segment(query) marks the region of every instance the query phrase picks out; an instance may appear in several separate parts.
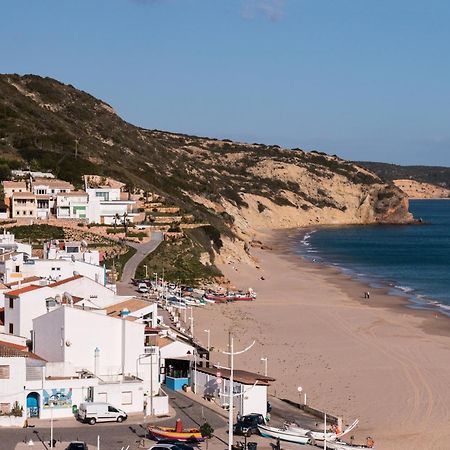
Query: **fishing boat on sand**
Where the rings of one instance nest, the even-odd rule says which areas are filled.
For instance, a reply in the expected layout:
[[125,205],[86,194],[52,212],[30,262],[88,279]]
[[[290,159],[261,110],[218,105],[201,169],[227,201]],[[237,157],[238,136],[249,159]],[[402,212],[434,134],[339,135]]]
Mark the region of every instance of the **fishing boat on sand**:
[[324,441],[326,436],[327,442],[334,441],[346,435],[352,431],[359,423],[359,419],[357,419],[343,431],[336,427],[332,432],[325,433],[302,428],[294,424],[286,424],[286,430],[287,430],[300,435],[312,437],[316,442]]
[[375,448],[375,443],[373,439],[369,437],[368,436],[366,445],[356,444],[352,444],[337,440],[336,441],[328,442],[327,440],[327,448],[333,450],[365,450],[370,449],[374,450]]
[[170,441],[193,442],[200,442],[204,440],[199,429],[195,428],[187,429],[183,429],[183,425],[181,420],[177,419],[175,427],[162,427],[158,426],[148,425],[148,431],[153,438],[158,441]]
[[264,425],[258,425],[258,429],[261,435],[261,436],[274,439],[278,439],[283,441],[300,444],[313,444],[313,439],[309,436],[302,436],[282,428],[277,428],[271,427]]

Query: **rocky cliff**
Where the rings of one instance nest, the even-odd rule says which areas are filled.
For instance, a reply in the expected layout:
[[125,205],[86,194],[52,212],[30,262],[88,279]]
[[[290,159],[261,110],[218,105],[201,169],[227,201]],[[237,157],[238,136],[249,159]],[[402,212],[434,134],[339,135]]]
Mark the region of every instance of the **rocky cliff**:
[[256,230],[326,224],[404,223],[412,220],[406,195],[391,183],[384,182],[369,170],[326,154],[257,144],[246,144],[140,128],[127,123],[116,114],[111,106],[75,88],[52,79],[29,75],[0,75],[0,165],[11,167],[27,166],[55,172],[60,178],[79,183],[81,174],[90,173],[114,177],[132,186],[159,193],[181,208],[194,214],[197,220],[210,223],[222,233],[225,243],[251,240]]

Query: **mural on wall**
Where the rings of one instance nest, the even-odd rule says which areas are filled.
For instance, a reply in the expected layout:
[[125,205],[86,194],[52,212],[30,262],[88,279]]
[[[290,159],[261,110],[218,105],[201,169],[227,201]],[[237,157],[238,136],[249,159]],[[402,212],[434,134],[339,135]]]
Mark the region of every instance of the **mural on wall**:
[[43,393],[43,408],[48,408],[52,407],[57,408],[68,408],[72,407],[72,389],[60,388],[62,389],[58,389],[44,390]]

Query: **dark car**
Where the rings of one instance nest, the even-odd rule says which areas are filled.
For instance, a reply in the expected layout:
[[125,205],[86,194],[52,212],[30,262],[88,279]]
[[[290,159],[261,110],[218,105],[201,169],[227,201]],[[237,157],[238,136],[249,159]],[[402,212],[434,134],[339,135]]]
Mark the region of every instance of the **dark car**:
[[258,425],[262,425],[265,424],[265,420],[262,414],[257,414],[255,413],[243,416],[242,416],[236,424],[234,424],[234,433],[238,435],[249,436],[253,434],[258,434]]
[[86,443],[84,442],[77,441],[75,442],[71,442],[67,448],[65,449],[68,450],[88,450],[88,447]]

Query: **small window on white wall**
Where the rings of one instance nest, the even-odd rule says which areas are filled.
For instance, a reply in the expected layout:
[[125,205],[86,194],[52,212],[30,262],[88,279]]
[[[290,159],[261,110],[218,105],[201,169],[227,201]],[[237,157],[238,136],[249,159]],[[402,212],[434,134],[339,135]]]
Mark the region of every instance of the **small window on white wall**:
[[107,393],[103,392],[99,393],[98,393],[97,397],[97,401],[100,402],[108,403],[107,402]]
[[0,403],[0,414],[9,414],[11,411],[10,403]]
[[132,392],[130,391],[125,391],[127,392],[122,392],[122,405],[132,405]]
[[9,379],[10,377],[10,366],[8,365],[0,365],[0,379]]

